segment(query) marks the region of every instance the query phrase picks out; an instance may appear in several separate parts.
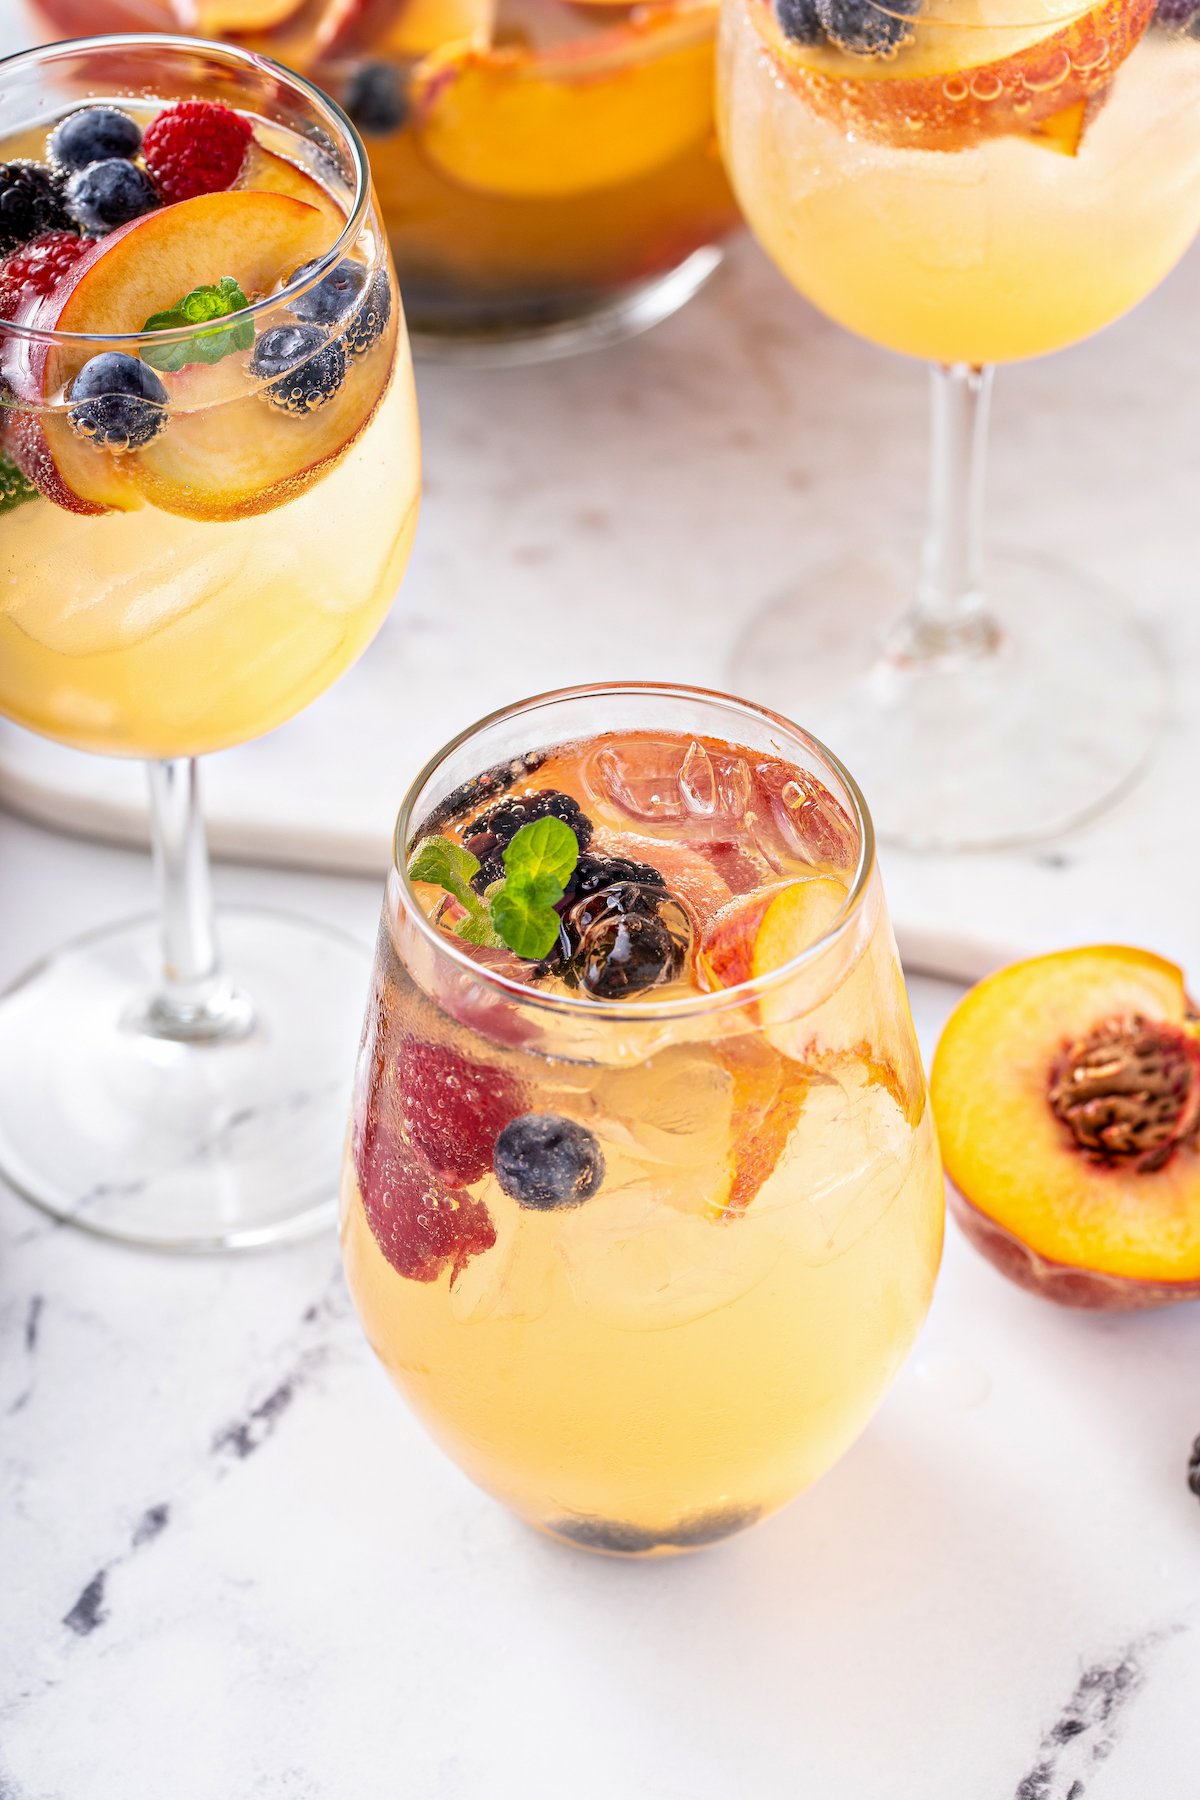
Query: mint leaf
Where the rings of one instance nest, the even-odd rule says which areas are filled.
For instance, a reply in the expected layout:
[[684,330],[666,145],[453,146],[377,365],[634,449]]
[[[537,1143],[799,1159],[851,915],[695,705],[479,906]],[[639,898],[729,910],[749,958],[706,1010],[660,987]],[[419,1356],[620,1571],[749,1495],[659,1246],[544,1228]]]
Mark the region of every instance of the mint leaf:
[[478,859],[464,847],[438,835],[420,842],[407,864],[410,878],[440,887],[458,901],[469,916],[455,926],[456,934],[469,943],[489,947],[507,947],[523,958],[539,961],[548,954],[558,937],[561,922],[555,909],[578,862],[579,844],[573,832],[561,820],[550,817],[522,826],[502,853],[506,879],[490,884],[482,900],[469,885],[481,866]]
[[480,867],[479,860],[463,847],[443,837],[435,836],[426,839],[419,844],[409,860],[408,871],[410,879],[424,882],[443,888],[467,908],[482,910],[481,903],[468,884]]
[[[148,346],[142,349],[142,359],[155,369],[166,372],[177,372],[190,364],[215,364],[230,354],[251,349],[256,339],[252,320],[247,319],[199,333],[186,341],[160,347]],[[146,320],[143,330],[149,332],[182,329],[235,315],[250,304],[234,277],[225,276],[217,284],[198,287],[169,309],[155,314]]]
[[0,515],[8,513],[28,501],[38,497],[38,489],[22,473],[14,462],[6,456],[0,454]]
[[[560,923],[558,915],[553,908],[542,901],[532,884],[510,879],[497,896],[492,907],[492,918],[496,929],[504,943],[519,956],[539,961],[548,954],[557,940]],[[561,898],[562,890],[559,886],[556,896]]]
[[574,832],[561,820],[552,816],[521,826],[504,850],[502,858],[506,872],[510,878],[519,873],[535,878],[549,877],[558,883],[558,892],[553,898],[559,899],[578,861],[579,845]]

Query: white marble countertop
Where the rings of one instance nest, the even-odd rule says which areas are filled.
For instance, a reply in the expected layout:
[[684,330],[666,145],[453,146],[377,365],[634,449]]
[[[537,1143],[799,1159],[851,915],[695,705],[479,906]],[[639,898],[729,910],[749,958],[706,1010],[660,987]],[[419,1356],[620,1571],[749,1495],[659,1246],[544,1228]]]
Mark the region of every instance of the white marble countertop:
[[[952,1232],[931,1318],[906,1371],[864,1438],[816,1490],[728,1547],[669,1563],[623,1566],[540,1540],[468,1484],[427,1441],[372,1361],[347,1305],[332,1241],[256,1258],[183,1261],[127,1252],[56,1227],[0,1189],[0,1795],[5,1800],[771,1800],[1178,1800],[1199,1794],[1200,1507],[1183,1482],[1187,1447],[1200,1426],[1200,1306],[1125,1318],[1062,1313],[1008,1286]],[[0,983],[78,929],[142,907],[148,874],[137,854],[75,842],[0,813]],[[379,896],[373,882],[222,867],[220,895],[301,906],[370,939]],[[927,1050],[956,990],[921,979],[913,992]]]

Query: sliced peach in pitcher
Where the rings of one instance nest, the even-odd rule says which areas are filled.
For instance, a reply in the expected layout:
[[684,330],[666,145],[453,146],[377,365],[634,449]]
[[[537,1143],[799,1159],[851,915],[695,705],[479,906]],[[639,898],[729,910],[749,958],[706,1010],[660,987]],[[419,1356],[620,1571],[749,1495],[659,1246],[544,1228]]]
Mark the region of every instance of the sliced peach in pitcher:
[[996,1266],[1021,1285],[1062,1304],[1110,1311],[1149,1307],[1200,1297],[1200,1044],[1180,969],[1164,959],[1134,948],[1097,945],[1016,963],[981,982],[959,1003],[946,1026],[933,1063],[932,1094],[946,1167],[957,1194],[955,1212],[967,1235]]
[[316,37],[316,52],[322,60],[368,54],[377,57],[416,58],[449,43],[466,42],[482,47],[490,41],[495,20],[496,0],[334,0],[326,9]]
[[1103,0],[1073,17],[1060,6],[1044,4],[1043,19],[1033,22],[1029,4],[1012,4],[1010,19],[995,0],[931,0],[906,27],[907,40],[886,55],[853,54],[830,43],[797,43],[784,34],[772,0],[751,0],[759,30],[782,74],[814,110],[838,126],[901,148],[954,150],[991,136],[1034,133],[1042,121],[1061,120],[1046,142],[1058,149],[1086,124],[1085,114],[1070,115],[1077,105],[1102,92],[1148,28],[1157,0]]
[[417,141],[425,157],[444,174],[471,189],[516,198],[559,198],[621,185],[669,163],[711,133],[714,79],[711,28],[707,20],[659,18],[646,10],[618,31],[557,45],[541,56],[515,46],[486,52],[455,50],[433,55],[419,67],[414,92]]
[[[863,1066],[869,1080],[887,1088],[911,1124],[917,1124],[924,1110],[925,1086],[902,977],[891,936],[881,918],[825,999],[797,1010],[798,996],[789,982],[763,991],[757,1001],[767,1042],[794,1064],[833,1071],[848,1061]],[[700,985],[710,990],[763,979],[790,963],[837,926],[849,903],[849,890],[833,878],[818,876],[778,884],[762,892],[737,898],[709,921],[698,950],[695,967]]]

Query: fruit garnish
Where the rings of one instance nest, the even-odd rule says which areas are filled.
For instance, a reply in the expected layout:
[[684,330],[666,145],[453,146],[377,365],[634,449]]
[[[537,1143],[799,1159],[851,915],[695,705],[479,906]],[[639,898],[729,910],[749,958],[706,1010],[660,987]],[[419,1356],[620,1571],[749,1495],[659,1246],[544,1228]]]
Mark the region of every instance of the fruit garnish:
[[341,62],[366,54],[373,59],[369,67],[384,66],[381,60],[417,59],[445,45],[462,42],[483,46],[491,41],[495,20],[496,0],[328,0],[323,6],[314,44],[314,61]]
[[[291,309],[302,322],[329,327],[340,326],[340,343],[351,359],[362,356],[378,341],[390,318],[391,296],[386,271],[379,269],[371,278],[365,265],[348,259],[340,263],[316,285],[296,298]],[[304,280],[317,265],[310,263],[295,271],[288,279],[288,285]]]
[[[1155,0],[1103,0],[1063,22],[1050,15],[1041,22],[985,23],[963,18],[963,0],[927,0],[911,41],[882,56],[864,56],[828,43],[790,36],[785,24],[804,19],[789,6],[778,12],[770,0],[749,0],[761,34],[780,74],[814,110],[842,130],[906,149],[955,150],[985,138],[1019,133],[1043,141],[1036,127],[1105,90],[1154,17]],[[887,12],[907,15],[907,7],[889,1]],[[1057,150],[1061,140],[1052,133],[1045,141]]]
[[1200,1296],[1200,1040],[1178,967],[1133,947],[1097,945],[1015,963],[982,981],[965,996],[947,1022],[932,1065],[933,1102],[958,1218],[976,1247],[1016,1282],[1063,1304],[1107,1310],[1146,1307]]
[[82,230],[101,237],[158,207],[160,203],[159,195],[149,175],[136,165],[121,158],[113,158],[90,165],[72,174],[67,181],[64,198],[67,211]]
[[799,44],[814,45],[823,42],[826,35],[824,25],[819,15],[816,0],[774,0],[774,10],[781,29],[790,42]]
[[13,511],[27,501],[38,497],[38,490],[35,484],[29,480],[14,461],[8,455],[0,454],[0,515]]
[[0,162],[0,255],[6,255],[13,250],[48,232],[72,229],[72,219],[64,204],[62,178],[55,171],[35,162],[20,159],[9,162]]
[[557,908],[580,855],[577,835],[558,817],[547,815],[520,827],[502,851],[503,878],[482,896],[475,891],[482,864],[467,847],[434,835],[420,842],[408,863],[409,878],[441,888],[451,895],[466,916],[452,927],[463,940],[485,947],[506,947],[527,960],[542,960],[558,940],[561,924]]
[[485,48],[453,44],[422,59],[413,75],[413,126],[420,151],[444,175],[473,190],[515,198],[566,198],[616,186],[663,167],[708,140],[712,129],[713,45],[709,13],[679,14],[672,8],[648,6],[637,8],[623,24],[618,44],[604,34],[556,46],[540,56],[519,45]]
[[1191,1493],[1200,1499],[1200,1435],[1193,1442],[1187,1465],[1186,1476],[1187,1487]]
[[365,1215],[370,1229],[385,1259],[401,1276],[423,1282],[435,1282],[449,1267],[452,1282],[471,1258],[494,1247],[496,1231],[484,1202],[443,1185],[414,1150],[379,1121],[368,1121],[358,1153],[358,1173]]
[[343,92],[343,102],[346,112],[364,134],[382,136],[400,130],[407,121],[411,108],[409,79],[406,71],[389,62],[364,62],[351,72]]
[[324,186],[299,165],[253,140],[249,147],[236,184],[241,189],[285,194],[299,200],[316,209],[326,221],[326,246],[333,245],[346,224],[347,215]]
[[871,0],[816,0],[816,11],[826,36],[836,47],[856,56],[876,57],[889,55],[913,39],[913,28],[910,21],[920,10],[922,0],[888,0],[888,7]]
[[447,1046],[406,1038],[401,1044],[394,1069],[400,1121],[406,1136],[445,1185],[458,1189],[479,1180],[491,1168],[496,1141],[503,1128],[521,1111],[523,1098],[519,1086],[504,1072],[472,1063]]
[[803,1109],[813,1078],[808,1070],[784,1057],[755,1033],[718,1043],[715,1053],[732,1078],[734,1135],[731,1157],[732,1172],[729,1188],[716,1212],[723,1216],[745,1211],[775,1171]]
[[599,1142],[591,1131],[574,1120],[552,1113],[525,1113],[508,1123],[496,1139],[493,1166],[501,1189],[523,1207],[536,1210],[553,1210],[581,1205],[596,1193],[604,1181],[605,1163]]
[[199,196],[227,191],[239,176],[253,137],[252,125],[237,112],[218,102],[184,101],[164,108],[147,128],[142,145],[145,163],[164,200],[172,204]]
[[0,264],[0,319],[14,320],[21,308],[36,300],[49,297],[59,285],[67,271],[83,256],[91,252],[92,244],[75,232],[58,230],[46,233],[5,257]]
[[[66,388],[88,359],[86,345],[63,342],[23,344],[5,368],[18,406],[30,406],[11,427],[10,453],[46,496],[71,511],[129,510],[142,504],[142,491],[165,509],[202,517],[240,515],[248,503],[261,503],[276,481],[295,484],[298,472],[291,421],[279,421],[288,443],[276,445],[271,433],[237,429],[231,405],[202,408],[182,414],[135,459],[103,456],[74,433],[65,415],[42,408]],[[50,332],[107,336],[137,333],[147,318],[210,279],[213,266],[231,271],[243,291],[252,296],[272,291],[283,271],[320,254],[329,239],[321,213],[283,194],[233,192],[208,196],[153,211],[120,228],[69,269],[27,321]],[[353,408],[354,418],[334,419],[328,439],[306,446],[302,469],[315,468],[349,441],[372,408],[366,403]],[[252,395],[243,404],[257,417],[262,409]]]
[[[253,348],[255,341],[254,321],[245,318],[227,326],[193,334],[186,340],[159,347],[148,345],[142,351],[143,359],[154,368],[166,372],[177,372],[192,364],[215,364],[228,355]],[[154,313],[146,320],[142,329],[146,332],[183,330],[196,325],[227,318],[245,309],[250,303],[234,277],[223,277],[215,284],[206,284],[194,289],[171,308]]]
[[66,116],[52,131],[47,141],[47,159],[55,168],[68,172],[81,170],[94,163],[116,158],[133,159],[141,146],[141,132],[136,122],[127,114],[117,109],[104,106],[91,106]]
[[578,852],[586,851],[592,839],[593,825],[574,797],[554,789],[541,789],[499,800],[475,818],[463,839],[465,846],[481,864],[471,886],[481,894],[504,874],[502,852],[523,826],[547,817],[554,817],[570,828],[575,838]]
[[166,427],[168,394],[160,379],[139,358],[122,353],[106,352],[89,359],[70,385],[66,394],[71,403],[68,416],[72,431],[97,446],[120,452],[144,448]]

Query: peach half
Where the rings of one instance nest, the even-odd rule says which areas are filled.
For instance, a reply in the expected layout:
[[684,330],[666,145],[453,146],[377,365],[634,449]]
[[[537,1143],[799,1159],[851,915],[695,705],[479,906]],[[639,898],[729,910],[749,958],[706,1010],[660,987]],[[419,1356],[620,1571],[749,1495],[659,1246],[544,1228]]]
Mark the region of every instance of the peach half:
[[1029,1290],[1065,1305],[1102,1310],[1131,1310],[1200,1297],[1200,1040],[1179,968],[1141,949],[1095,945],[1019,962],[983,980],[958,1004],[943,1032],[931,1072],[933,1103],[956,1214],[969,1239],[1004,1273]]
[[858,57],[833,47],[796,45],[783,34],[771,0],[752,0],[758,28],[783,78],[821,115],[842,128],[899,148],[954,151],[986,138],[1020,133],[1071,155],[1077,152],[1087,116],[1083,103],[1102,97],[1118,68],[1143,36],[1155,13],[1156,0],[1105,0],[1062,22],[1050,10],[1040,23],[1021,22],[1034,9],[1017,9],[1015,23],[969,19],[962,0],[929,6],[915,23],[912,42],[888,57]]

